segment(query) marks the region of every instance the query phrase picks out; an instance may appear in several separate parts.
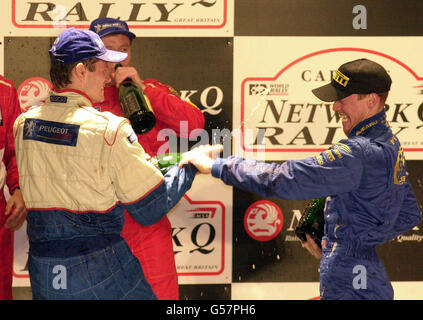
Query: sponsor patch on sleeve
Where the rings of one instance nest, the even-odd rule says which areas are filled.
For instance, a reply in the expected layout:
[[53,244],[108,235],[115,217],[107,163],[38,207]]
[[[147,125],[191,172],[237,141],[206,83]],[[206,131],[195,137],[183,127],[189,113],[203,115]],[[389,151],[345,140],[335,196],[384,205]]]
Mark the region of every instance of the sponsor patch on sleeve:
[[317,155],[316,158],[319,164],[322,165],[324,164],[324,161],[321,155]]
[[134,131],[131,131],[131,132],[128,137],[129,142],[132,144],[138,141],[137,136]]
[[337,143],[332,147],[336,149],[337,149],[342,152],[343,151],[347,153],[352,154],[352,152],[350,148],[345,144],[341,143],[337,142],[339,143]]
[[25,120],[23,136],[23,140],[33,140],[48,143],[75,147],[77,143],[79,130],[80,126],[78,125],[43,120],[37,119],[29,118]]
[[345,144],[341,143],[336,143],[327,150],[321,153],[320,155],[316,156],[316,158],[319,164],[322,165],[326,162],[332,162],[338,159],[343,159],[345,154],[351,154],[352,152],[350,148]]

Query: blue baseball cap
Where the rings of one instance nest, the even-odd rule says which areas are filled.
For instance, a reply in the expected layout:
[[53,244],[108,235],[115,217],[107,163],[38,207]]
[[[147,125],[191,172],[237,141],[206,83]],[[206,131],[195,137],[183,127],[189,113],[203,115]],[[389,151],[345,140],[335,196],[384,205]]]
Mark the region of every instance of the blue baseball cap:
[[92,31],[86,30],[82,30],[72,27],[61,33],[56,39],[53,45],[49,51],[56,59],[66,64],[74,63],[92,58],[97,58],[109,62],[120,62],[126,59],[127,53],[120,52],[107,49],[98,35]]
[[129,28],[126,22],[117,19],[105,17],[101,17],[91,22],[90,26],[90,30],[96,33],[101,37],[114,34],[123,34],[127,36],[132,41],[136,36],[135,34],[129,31]]

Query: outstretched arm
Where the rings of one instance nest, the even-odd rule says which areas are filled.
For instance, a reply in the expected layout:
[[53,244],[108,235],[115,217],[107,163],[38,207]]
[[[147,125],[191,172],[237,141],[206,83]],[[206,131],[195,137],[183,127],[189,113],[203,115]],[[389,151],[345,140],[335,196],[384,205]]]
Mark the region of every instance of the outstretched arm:
[[254,192],[266,197],[276,197],[295,200],[311,199],[332,194],[349,191],[357,188],[360,182],[363,167],[360,147],[355,146],[353,151],[349,150],[326,151],[319,155],[301,160],[290,160],[281,164],[260,162],[246,159],[236,156],[231,156],[225,159],[219,158],[213,161],[207,156],[193,153],[182,162],[182,164],[190,162],[196,166],[202,173],[210,173],[215,177],[220,179],[225,183],[247,191]]

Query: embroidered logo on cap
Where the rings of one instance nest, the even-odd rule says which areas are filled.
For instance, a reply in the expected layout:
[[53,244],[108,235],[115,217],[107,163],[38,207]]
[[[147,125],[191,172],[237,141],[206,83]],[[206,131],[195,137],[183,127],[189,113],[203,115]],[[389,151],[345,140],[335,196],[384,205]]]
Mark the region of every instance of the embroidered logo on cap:
[[344,87],[346,87],[350,79],[338,70],[337,69],[333,76],[333,80],[335,81]]
[[114,28],[119,28],[125,30],[126,30],[125,26],[122,23],[117,22],[111,23],[97,24],[94,26],[96,34],[97,33],[101,32],[101,31],[106,29],[116,27]]

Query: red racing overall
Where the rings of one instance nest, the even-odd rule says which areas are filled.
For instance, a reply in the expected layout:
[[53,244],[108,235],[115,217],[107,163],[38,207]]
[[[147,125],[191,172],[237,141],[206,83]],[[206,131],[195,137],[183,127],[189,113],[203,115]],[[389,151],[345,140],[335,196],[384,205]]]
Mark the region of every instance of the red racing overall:
[[7,184],[9,190],[14,190],[18,185],[18,173],[17,169],[12,129],[14,121],[19,114],[20,110],[16,92],[12,82],[0,76],[0,108],[1,112],[0,131],[0,153],[1,157],[0,170],[0,300],[12,299],[13,241],[13,232],[3,227],[6,220],[5,213],[6,202],[4,194],[4,185]]
[[[150,226],[143,226],[136,222],[125,209],[125,222],[122,234],[133,253],[139,259],[146,278],[159,300],[179,300],[179,289],[172,242],[172,231],[169,219],[165,216],[158,222]],[[201,111],[191,103],[183,101],[177,96],[172,88],[153,79],[143,80],[146,87],[144,91],[150,101],[156,117],[156,124],[152,130],[145,134],[138,134],[138,140],[146,152],[151,156],[168,152],[168,142],[161,139],[158,133],[164,129],[172,129],[179,137],[188,138],[193,129],[204,129],[204,117]],[[114,87],[107,87],[104,92],[105,98],[103,103],[97,105],[102,112],[107,111],[119,116],[124,116],[118,101],[118,89]],[[182,123],[187,123],[188,127],[184,127]]]

